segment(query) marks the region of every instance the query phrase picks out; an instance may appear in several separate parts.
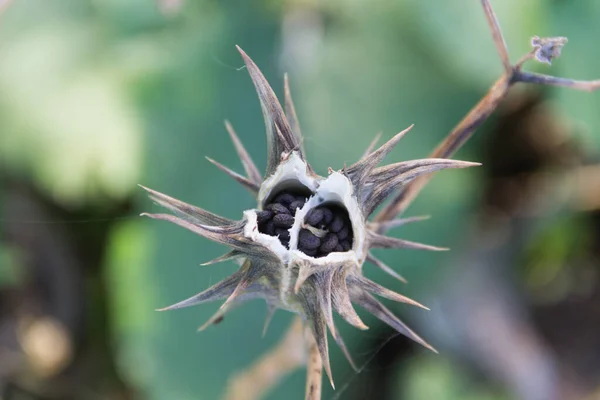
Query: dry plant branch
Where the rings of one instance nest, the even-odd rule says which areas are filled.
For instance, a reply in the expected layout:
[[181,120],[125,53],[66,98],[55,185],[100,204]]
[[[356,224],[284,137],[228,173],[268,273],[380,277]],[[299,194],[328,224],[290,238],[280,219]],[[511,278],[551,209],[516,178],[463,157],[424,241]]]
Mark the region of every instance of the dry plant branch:
[[512,66],[510,62],[509,52],[500,27],[497,17],[494,12],[489,1],[487,0],[482,0],[481,2],[484,9],[487,20],[490,27],[494,42],[501,59],[504,69],[508,74],[512,70]]
[[[552,58],[560,56],[560,50],[566,42],[566,38],[532,38],[532,45],[536,48],[523,57],[514,65],[510,65],[507,47],[495,14],[489,0],[481,0],[484,11],[491,30],[495,45],[505,68],[505,72],[494,84],[483,98],[468,113],[431,154],[431,158],[449,158],[466,143],[466,142],[496,109],[506,97],[511,86],[519,82],[562,87],[591,92],[600,89],[600,80],[586,81],[580,81],[541,74],[521,71],[522,65],[527,61],[534,58],[541,62],[551,63]],[[431,178],[430,174],[418,178],[404,187],[392,200],[375,218],[376,222],[391,220],[405,211]]]
[[[285,376],[306,363],[306,352],[304,331],[304,327],[301,319],[297,317],[290,327],[286,335],[277,346],[268,353],[263,356],[246,370],[239,374],[234,376],[229,382],[227,392],[223,399],[230,400],[254,400],[262,398],[270,389]],[[320,363],[320,357],[317,350],[318,363]],[[311,346],[311,360],[313,355]],[[319,373],[319,385],[321,375]],[[314,397],[313,399],[318,399],[321,397]],[[319,387],[319,396],[320,396],[320,385]]]
[[517,82],[521,82],[553,86],[562,87],[591,92],[600,89],[600,79],[591,81],[582,81],[563,78],[543,74],[519,71],[515,71],[513,75],[513,83]]
[[278,346],[265,355],[245,371],[235,376],[230,380],[227,393],[224,397],[225,400],[256,400],[261,398],[278,382],[286,375],[292,372],[302,365],[306,364],[306,400],[321,400],[322,386],[322,373],[323,365],[317,344],[310,330],[304,327],[301,319],[297,316],[283,339]]
[[305,396],[307,400],[321,400],[322,384],[322,377],[323,363],[319,351],[317,343],[310,331],[306,330],[305,334],[308,347],[308,352],[306,382]]
[[14,0],[0,0],[0,15],[5,11],[12,2]]

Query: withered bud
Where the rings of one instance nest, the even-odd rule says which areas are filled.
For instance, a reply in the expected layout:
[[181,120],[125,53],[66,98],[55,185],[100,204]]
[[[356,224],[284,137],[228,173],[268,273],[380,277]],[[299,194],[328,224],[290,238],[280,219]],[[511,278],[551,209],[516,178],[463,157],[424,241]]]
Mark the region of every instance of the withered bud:
[[541,38],[537,36],[533,36],[531,40],[531,44],[535,50],[534,56],[539,62],[546,63],[550,65],[554,58],[558,58],[561,54],[562,48],[569,40],[565,37],[553,37]]

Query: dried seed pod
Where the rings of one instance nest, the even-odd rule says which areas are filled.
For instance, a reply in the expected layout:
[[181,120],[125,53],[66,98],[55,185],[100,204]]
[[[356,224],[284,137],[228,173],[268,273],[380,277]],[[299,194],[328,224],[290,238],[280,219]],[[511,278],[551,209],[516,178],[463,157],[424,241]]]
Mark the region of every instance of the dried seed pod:
[[[398,301],[411,302],[406,298],[364,278],[362,268],[371,248],[417,248],[427,250],[441,250],[434,247],[385,236],[375,231],[377,225],[368,224],[367,220],[375,208],[390,195],[418,176],[442,169],[470,167],[477,164],[445,159],[423,159],[376,167],[409,129],[402,132],[374,151],[369,151],[356,163],[339,171],[331,171],[326,177],[317,175],[306,161],[302,149],[299,126],[294,113],[286,115],[271,88],[254,62],[238,47],[257,92],[266,124],[268,156],[265,178],[261,179],[253,162],[228,123],[228,129],[246,172],[247,178],[227,169],[227,173],[257,196],[257,209],[244,211],[241,219],[236,222],[146,188],[152,200],[176,214],[145,214],[152,218],[169,221],[216,242],[232,247],[231,251],[213,262],[239,258],[245,258],[239,270],[219,283],[166,309],[180,308],[217,300],[226,300],[218,314],[209,323],[219,320],[231,306],[255,298],[264,298],[272,310],[279,308],[300,314],[313,333],[327,374],[331,380],[328,352],[327,328],[341,348],[345,348],[332,320],[334,310],[348,322],[361,329],[367,329],[354,310],[352,304],[359,305],[396,330],[431,349],[429,345],[413,332],[371,295],[375,294]],[[381,225],[390,221],[377,221]],[[220,169],[226,168],[215,162]]]

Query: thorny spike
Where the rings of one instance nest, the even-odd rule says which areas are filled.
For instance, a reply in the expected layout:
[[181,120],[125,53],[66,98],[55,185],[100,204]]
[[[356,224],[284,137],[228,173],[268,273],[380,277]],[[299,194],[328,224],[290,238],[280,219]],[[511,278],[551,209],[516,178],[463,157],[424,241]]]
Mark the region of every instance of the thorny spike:
[[220,232],[216,232],[213,230],[208,230],[209,226],[191,223],[183,219],[167,214],[154,214],[142,213],[141,216],[146,216],[150,218],[155,219],[167,221],[176,224],[202,236],[212,240],[219,243],[226,244],[230,244],[230,237],[228,234]]
[[234,307],[228,306],[230,307],[220,308],[202,325],[197,329],[197,332],[201,332],[208,328],[210,326],[216,324],[222,320],[225,314],[233,308]]
[[366,215],[370,215],[382,202],[400,186],[406,184],[421,175],[426,174],[443,169],[454,168],[464,168],[481,165],[478,163],[473,163],[453,160],[441,159],[423,159],[397,163],[382,167],[376,168],[368,175],[366,182],[372,184],[371,191],[367,194],[363,200],[363,209]]
[[369,222],[369,227],[372,231],[377,232],[386,232],[390,230],[410,223],[424,221],[431,217],[427,215],[422,216],[417,216],[405,218],[400,218],[388,221],[378,222]]
[[433,246],[410,241],[392,237],[382,235],[372,232],[368,232],[369,238],[371,244],[371,248],[394,248],[415,249],[419,250],[440,251],[445,251],[449,250],[448,248]]
[[[302,159],[304,158],[301,152],[301,147],[299,138],[295,135],[291,128],[278,100],[272,89],[259,69],[246,53],[238,46],[236,46],[244,61],[258,94],[265,121],[267,138],[268,152],[268,160],[266,176],[270,176],[276,169],[279,164],[281,155],[285,153],[289,153],[295,150],[298,151]],[[281,137],[277,132],[278,128],[281,133]]]
[[[142,213],[141,215],[155,219],[167,221],[178,225],[213,241],[230,246],[238,250],[243,251],[246,255],[264,259],[266,261],[270,260],[274,261],[278,260],[277,256],[265,247],[237,234],[233,234],[227,231],[221,232],[217,231],[218,228],[198,224],[194,224],[180,218],[166,214],[154,214]],[[242,225],[232,227],[241,233],[244,230]]]
[[355,275],[349,275],[348,283],[355,285],[371,293],[394,301],[416,306],[424,309],[429,311],[429,308],[409,298],[384,287],[364,277]]
[[244,253],[238,250],[232,250],[216,258],[201,264],[199,265],[204,266],[206,266],[235,259],[242,257],[246,256],[245,255]]
[[351,302],[346,281],[346,277],[347,273],[346,270],[339,269],[334,276],[332,284],[333,289],[332,294],[332,300],[333,306],[338,314],[348,323],[361,330],[365,330],[369,329],[357,314]]
[[377,133],[367,148],[364,152],[360,159],[362,160],[372,153],[372,152],[380,139],[382,135],[382,132],[378,132],[380,133]]
[[333,326],[334,329],[331,332],[332,335],[334,339],[351,366],[355,372],[358,372],[358,369],[349,351],[338,330]]
[[382,270],[386,273],[398,280],[404,283],[408,283],[406,279],[396,272],[382,261],[370,253],[368,253],[366,260]]
[[298,293],[305,281],[310,277],[317,273],[326,271],[332,268],[328,265],[314,265],[307,261],[303,260],[298,262],[298,276],[295,283],[294,290],[295,293]]
[[335,388],[333,381],[329,359],[327,332],[326,319],[319,294],[314,292],[317,288],[311,285],[307,285],[299,292],[299,299],[302,303],[306,314],[305,318],[316,342],[322,360],[323,366],[333,388]]
[[[287,142],[286,136],[285,136],[281,130],[278,125],[275,125],[276,136],[278,137],[281,142]],[[290,153],[292,151],[298,149],[296,148],[291,148],[293,149],[288,152],[284,152],[280,154],[282,154],[282,158],[286,155]]]
[[407,133],[411,130],[414,125],[409,126],[409,127],[397,134],[391,139],[379,148],[346,169],[346,172],[354,184],[359,190],[365,180],[367,180],[371,172],[385,157]]
[[262,177],[255,164],[240,140],[232,126],[229,121],[225,120],[225,126],[236,149],[236,151],[241,161],[245,171],[249,180],[256,184],[259,187],[262,182]]
[[230,225],[220,226],[215,226],[199,225],[197,226],[209,232],[217,234],[230,235],[234,236],[242,233],[244,226],[246,222],[244,221],[234,221],[234,223]]
[[224,299],[230,296],[238,285],[243,276],[241,272],[239,271],[228,277],[205,290],[187,299],[166,307],[156,310],[158,311],[162,311],[178,309],[192,306],[206,302]]
[[231,294],[221,306],[220,309],[227,309],[233,302],[237,301],[240,297],[250,285],[256,281],[258,276],[260,272],[255,269],[251,268],[251,260],[246,260],[240,269],[240,271],[244,271],[244,274]]
[[391,181],[393,185],[415,178],[421,175],[445,169],[454,168],[467,168],[482,165],[479,163],[468,162],[455,160],[430,158],[428,159],[422,159],[400,162],[376,168],[371,173],[368,178],[369,183],[377,185],[381,185]]
[[314,286],[317,293],[322,312],[323,312],[325,320],[329,329],[332,333],[336,331],[333,319],[332,294],[331,286],[334,273],[335,272],[330,269],[318,274],[313,275],[315,282]]
[[259,190],[259,184],[258,184],[247,178],[230,169],[222,164],[214,160],[207,156],[206,159],[235,180],[256,196]]
[[409,328],[388,309],[371,295],[363,290],[359,289],[351,292],[352,301],[357,304],[400,333],[425,347],[433,352],[438,353],[435,349]]
[[313,334],[317,343],[317,346],[322,359],[324,369],[329,379],[331,385],[334,390],[335,387],[332,375],[329,357],[328,346],[327,332],[325,319],[320,311],[316,313],[315,318],[319,318],[312,322]]
[[188,221],[195,224],[202,224],[212,226],[232,225],[234,221],[217,215],[195,206],[186,203],[141,185],[137,185],[149,193],[149,198],[161,206],[166,208]]
[[234,290],[231,294],[221,306],[220,308],[222,309],[226,309],[241,295],[249,285],[249,281],[243,280],[238,283],[238,284]]
[[262,333],[262,337],[264,337],[265,336],[273,316],[277,309],[277,307],[271,304],[267,303],[267,313],[263,327]]
[[284,93],[285,113],[288,119],[291,129],[294,134],[299,140],[300,144],[300,148],[303,149],[302,136],[299,121],[296,112],[294,104],[292,99],[291,92],[288,75],[286,72],[284,75]]

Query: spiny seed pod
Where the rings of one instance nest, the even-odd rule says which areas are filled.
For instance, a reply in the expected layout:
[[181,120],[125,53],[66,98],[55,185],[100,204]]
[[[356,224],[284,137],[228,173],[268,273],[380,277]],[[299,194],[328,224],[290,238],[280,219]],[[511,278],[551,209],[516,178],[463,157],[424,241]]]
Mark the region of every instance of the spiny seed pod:
[[418,176],[442,169],[467,167],[479,164],[445,159],[423,159],[396,163],[381,167],[377,166],[411,127],[401,132],[375,151],[368,151],[357,163],[337,171],[330,170],[328,176],[318,176],[307,162],[303,151],[300,131],[286,78],[285,83],[285,113],[271,88],[254,62],[238,47],[258,93],[265,121],[268,147],[268,164],[264,180],[230,125],[226,126],[246,172],[243,176],[214,161],[210,161],[257,196],[258,208],[244,211],[241,219],[236,221],[227,219],[147,188],[151,199],[176,214],[143,214],[153,218],[172,222],[207,238],[230,247],[231,251],[207,264],[242,258],[241,268],[229,277],[200,293],[164,309],[169,310],[225,299],[220,309],[201,329],[220,320],[229,309],[251,299],[263,298],[270,310],[283,309],[300,315],[312,331],[322,358],[324,367],[332,384],[328,353],[327,328],[352,365],[352,360],[334,324],[333,310],[350,324],[360,329],[367,329],[355,311],[353,304],[360,306],[399,332],[430,349],[435,350],[411,330],[372,295],[425,308],[421,304],[371,281],[363,275],[362,265],[367,260],[399,280],[404,279],[368,252],[373,248],[402,248],[432,250],[445,249],[381,235],[380,231],[401,224],[401,220],[368,223],[368,218],[387,197]]

